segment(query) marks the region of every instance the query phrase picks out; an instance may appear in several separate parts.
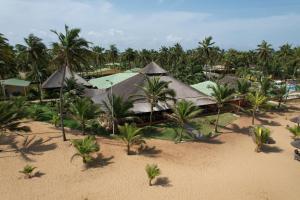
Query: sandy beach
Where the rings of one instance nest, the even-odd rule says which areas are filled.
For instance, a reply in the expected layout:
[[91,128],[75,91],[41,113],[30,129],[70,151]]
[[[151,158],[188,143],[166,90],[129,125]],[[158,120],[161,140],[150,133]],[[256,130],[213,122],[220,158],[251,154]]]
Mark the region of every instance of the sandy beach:
[[[100,199],[114,200],[125,199],[164,200],[168,199],[175,200],[187,199],[192,200],[206,199],[204,200],[224,199],[232,200],[236,199],[251,200],[298,200],[300,196],[300,163],[293,159],[293,147],[289,144],[292,140],[291,135],[285,127],[294,124],[288,120],[300,111],[290,111],[286,113],[267,113],[256,122],[264,124],[271,129],[276,144],[269,145],[264,152],[258,153],[254,152],[255,146],[251,138],[248,134],[248,128],[251,123],[251,118],[244,116],[240,117],[232,124],[222,130],[223,134],[207,143],[201,142],[190,142],[175,144],[171,141],[155,140],[147,140],[148,150],[136,155],[127,156],[123,142],[99,137],[98,140],[101,148],[97,163],[88,169],[84,168],[81,160],[77,157],[70,163],[70,158],[76,152],[69,142],[62,142],[60,131],[56,129],[50,124],[39,122],[29,122],[32,131],[29,137],[32,141],[27,144],[27,149],[23,147],[24,138],[20,136],[2,137],[0,141],[0,148],[5,151],[0,153],[0,199],[7,200],[35,200],[39,199],[52,200],[96,200]],[[154,186],[149,187],[144,167],[148,163],[155,163],[160,167],[162,174]],[[24,179],[20,171],[26,163],[36,166],[39,172],[36,177],[29,179]],[[81,137],[68,131],[67,138],[77,138]]]

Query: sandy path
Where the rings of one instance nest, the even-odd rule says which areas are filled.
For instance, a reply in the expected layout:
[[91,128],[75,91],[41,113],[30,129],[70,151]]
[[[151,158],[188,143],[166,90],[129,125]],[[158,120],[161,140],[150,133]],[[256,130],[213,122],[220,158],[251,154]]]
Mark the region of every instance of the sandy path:
[[[35,141],[39,138],[45,140],[50,139],[45,143],[31,148],[25,155],[32,159],[31,164],[37,166],[43,175],[25,181],[19,171],[27,162],[19,153],[7,152],[0,152],[0,196],[2,200],[37,199],[56,200],[67,199],[73,200],[86,199],[92,200],[105,199],[126,199],[163,200],[170,199],[174,200],[189,199],[194,200],[231,199],[260,200],[258,199],[279,200],[285,199],[294,200],[300,199],[300,162],[293,161],[293,149],[290,145],[291,140],[290,135],[284,126],[291,123],[287,120],[296,114],[292,112],[284,115],[270,114],[266,118],[261,118],[263,123],[271,122],[272,137],[276,140],[276,144],[270,146],[265,153],[254,153],[255,146],[250,137],[246,134],[251,118],[241,117],[223,131],[225,133],[210,143],[189,143],[175,144],[169,141],[153,140],[147,140],[149,147],[155,147],[151,154],[127,156],[123,144],[117,141],[100,138],[101,152],[103,156],[101,165],[84,171],[80,159],[75,159],[71,164],[70,159],[75,150],[66,142],[61,142],[60,133],[49,124],[37,122],[31,123],[33,133],[30,137],[36,136]],[[157,163],[162,171],[162,179],[169,180],[169,184],[150,187],[147,184],[147,180],[144,168],[147,163]],[[68,137],[76,138],[77,136],[68,134]],[[18,142],[23,140],[19,137],[15,137]],[[37,153],[41,155],[32,155],[28,153]],[[0,145],[2,149],[7,147]]]

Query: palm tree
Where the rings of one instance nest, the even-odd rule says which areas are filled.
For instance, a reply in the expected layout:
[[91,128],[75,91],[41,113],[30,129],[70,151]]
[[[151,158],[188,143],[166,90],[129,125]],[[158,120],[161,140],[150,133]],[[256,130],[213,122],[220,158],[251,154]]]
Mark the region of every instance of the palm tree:
[[268,142],[270,138],[270,130],[267,128],[261,126],[257,126],[253,128],[253,139],[255,143],[257,146],[255,150],[257,151],[255,152],[259,152],[261,151],[264,144],[268,143]]
[[201,49],[202,49],[205,59],[205,60],[206,72],[208,67],[211,63],[211,55],[214,48],[215,41],[214,43],[213,40],[212,36],[208,36],[210,37],[205,37],[205,39],[201,42],[199,42],[200,48]]
[[136,53],[132,48],[128,48],[124,51],[123,55],[126,62],[127,60],[128,66],[129,64],[129,69],[133,68],[132,67],[132,63],[135,59],[136,57]]
[[74,157],[78,156],[82,157],[83,163],[86,164],[92,161],[93,158],[92,158],[91,154],[99,151],[100,149],[99,144],[98,144],[96,139],[95,136],[86,136],[86,137],[82,139],[78,139],[74,140],[71,141],[75,148],[76,148],[77,152],[71,158],[71,162],[74,158]]
[[149,186],[152,186],[152,181],[153,179],[161,174],[160,170],[156,164],[151,164],[153,165],[147,164],[145,168],[145,170],[147,174],[149,181]]
[[254,91],[256,92],[252,92],[248,93],[248,94],[246,98],[249,102],[251,106],[252,114],[252,125],[254,125],[254,122],[257,110],[267,101],[267,97],[260,92],[258,91]]
[[268,95],[270,92],[273,86],[273,81],[268,77],[266,77],[262,76],[261,78],[260,76],[259,83],[260,87],[260,91],[263,95],[268,96]]
[[[103,65],[104,65],[106,59],[105,57],[105,53],[104,51],[105,49],[99,46],[96,46],[92,47],[92,57],[93,61],[92,62],[94,67],[98,68],[98,69]],[[102,71],[101,72],[102,74]]]
[[174,101],[176,95],[174,90],[169,88],[168,86],[170,82],[162,81],[161,82],[160,77],[156,77],[150,78],[146,76],[146,78],[147,82],[146,82],[145,86],[136,86],[138,87],[142,90],[144,94],[140,95],[136,95],[134,96],[135,100],[147,100],[150,105],[150,125],[152,125],[152,118],[154,106],[155,108],[159,102],[167,103],[168,99]]
[[41,41],[43,40],[39,38],[32,34],[31,34],[27,37],[29,38],[24,38],[24,39],[26,46],[20,45],[19,45],[18,49],[22,49],[21,54],[24,54],[18,56],[23,56],[25,59],[25,63],[26,67],[29,71],[29,77],[34,81],[38,82],[38,87],[40,102],[42,102],[42,87],[41,89],[42,80],[44,79],[46,71],[47,61],[48,57],[47,53],[47,49],[46,45]]
[[111,119],[111,125],[113,125],[113,122],[116,127],[120,124],[131,121],[137,120],[140,119],[136,116],[134,114],[131,110],[133,107],[133,102],[130,100],[125,100],[121,97],[123,96],[118,96],[113,94],[113,96],[109,95],[107,97],[107,101],[102,101],[103,109],[104,113]]
[[108,50],[108,54],[109,58],[113,65],[115,64],[118,59],[119,53],[118,49],[117,49],[116,45],[110,45],[110,49]]
[[63,141],[66,141],[66,138],[64,128],[64,123],[63,110],[64,106],[63,99],[63,88],[65,83],[65,79],[66,69],[68,67],[71,69],[80,69],[82,65],[87,64],[86,56],[88,52],[89,43],[83,38],[79,37],[80,29],[74,28],[76,29],[71,29],[65,24],[65,34],[57,32],[53,30],[51,31],[56,34],[59,40],[59,43],[53,43],[53,50],[55,55],[54,60],[62,64],[62,76],[60,92],[60,114],[62,133],[63,137]]
[[287,97],[288,93],[288,89],[286,84],[282,84],[284,85],[280,85],[279,87],[275,88],[273,92],[274,92],[276,99],[278,99],[278,107],[276,108],[280,109],[280,107],[285,97]]
[[78,98],[75,102],[70,104],[70,108],[69,109],[73,118],[80,123],[83,134],[85,134],[85,131],[87,122],[96,118],[100,115],[100,110],[99,106],[93,104],[90,99],[86,98]]
[[238,112],[239,110],[241,105],[241,101],[243,102],[247,94],[248,93],[251,86],[251,84],[248,80],[244,79],[239,79],[241,80],[237,80],[237,95],[238,95],[240,99],[239,101]]
[[267,42],[263,40],[261,44],[259,44],[257,49],[256,50],[258,54],[259,61],[261,62],[263,68],[262,70],[265,74],[268,73],[268,69],[267,68],[271,59],[273,50],[271,47],[272,47],[272,45],[267,43]]
[[184,100],[180,100],[182,101],[177,102],[172,109],[173,113],[171,114],[167,114],[168,117],[173,121],[179,125],[181,129],[179,137],[179,141],[183,140],[182,139],[182,134],[184,130],[184,126],[188,123],[189,123],[191,119],[192,119],[200,113],[201,113],[202,109],[201,111],[193,102]]
[[230,88],[226,85],[222,85],[218,83],[214,86],[210,85],[209,88],[210,88],[214,91],[212,91],[212,96],[215,100],[217,104],[218,113],[217,114],[217,118],[215,124],[215,131],[217,134],[218,130],[218,124],[219,120],[220,112],[223,107],[225,103],[231,99],[232,99],[234,93],[234,89],[232,88]]
[[137,128],[135,124],[131,124],[125,123],[126,124],[122,126],[118,126],[120,132],[120,136],[119,137],[126,143],[127,149],[127,155],[130,155],[130,148],[132,145],[145,143],[145,142],[142,138],[141,134],[142,128]]
[[17,70],[15,66],[15,57],[13,49],[13,47],[9,45],[8,40],[8,39],[4,37],[4,35],[0,33],[0,79],[2,80],[6,78],[11,75],[15,75],[17,72]]
[[24,107],[25,101],[22,99],[15,99],[17,100],[9,101],[4,101],[0,102],[0,114],[1,112],[0,119],[0,134],[1,134],[7,131],[7,130],[12,132],[15,131],[21,131],[26,132],[30,131],[30,128],[26,126],[22,126],[20,120],[27,116],[26,115]]

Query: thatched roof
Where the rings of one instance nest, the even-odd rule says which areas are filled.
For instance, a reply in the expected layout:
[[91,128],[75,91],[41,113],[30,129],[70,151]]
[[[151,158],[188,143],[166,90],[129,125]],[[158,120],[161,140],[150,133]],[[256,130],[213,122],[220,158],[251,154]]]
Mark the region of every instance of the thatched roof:
[[152,61],[152,62],[145,66],[140,72],[144,74],[151,75],[163,75],[167,74],[167,71],[160,67],[159,65]]
[[[150,72],[150,76],[154,76],[155,71],[162,81],[170,82],[169,88],[174,90],[176,94],[176,99],[179,100],[185,99],[194,102],[196,105],[201,106],[206,105],[215,104],[214,100],[208,96],[200,92],[188,85],[183,83],[171,76],[167,75],[167,71],[166,71],[159,66],[153,62],[148,65],[141,70],[145,73],[140,73],[123,81],[118,83],[112,87],[112,92],[116,95],[121,96],[125,99],[129,99],[136,95],[140,95],[144,92],[137,86],[144,86],[147,82],[147,77]],[[135,113],[139,113],[150,112],[150,106],[148,102],[140,100],[135,102],[133,110]],[[105,93],[95,94],[92,98],[93,101],[98,104],[101,104],[103,100],[106,100],[106,96],[110,93],[110,88],[108,88]],[[160,103],[154,110],[158,111],[161,110],[166,110],[170,108],[169,106],[164,103]]]
[[[63,72],[62,68],[61,68],[57,70],[42,84],[42,88],[46,89],[50,89],[59,88],[61,87],[61,83]],[[65,80],[69,79],[73,76],[75,79],[77,83],[77,84],[81,84],[85,86],[92,86],[87,81],[74,72],[73,72],[67,67],[66,69]]]

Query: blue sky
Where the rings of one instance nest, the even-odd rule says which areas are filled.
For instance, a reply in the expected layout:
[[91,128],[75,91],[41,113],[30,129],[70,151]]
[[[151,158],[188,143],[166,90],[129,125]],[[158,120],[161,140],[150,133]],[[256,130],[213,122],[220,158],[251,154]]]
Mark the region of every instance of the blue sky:
[[273,44],[274,48],[288,42],[294,45],[300,45],[300,0],[294,0],[223,0],[0,0],[0,32],[6,35],[12,44],[22,43],[24,37],[31,33],[43,38],[44,42],[49,45],[56,40],[55,35],[48,30],[53,29],[62,31],[65,23],[72,27],[78,27],[82,29],[82,36],[95,44],[107,47],[111,44],[115,44],[121,49],[131,47],[139,49],[146,48],[158,49],[163,45],[168,46],[180,41],[184,48],[193,48],[197,46],[199,41],[210,34],[221,48],[236,48],[241,50],[254,49],[263,39]]

